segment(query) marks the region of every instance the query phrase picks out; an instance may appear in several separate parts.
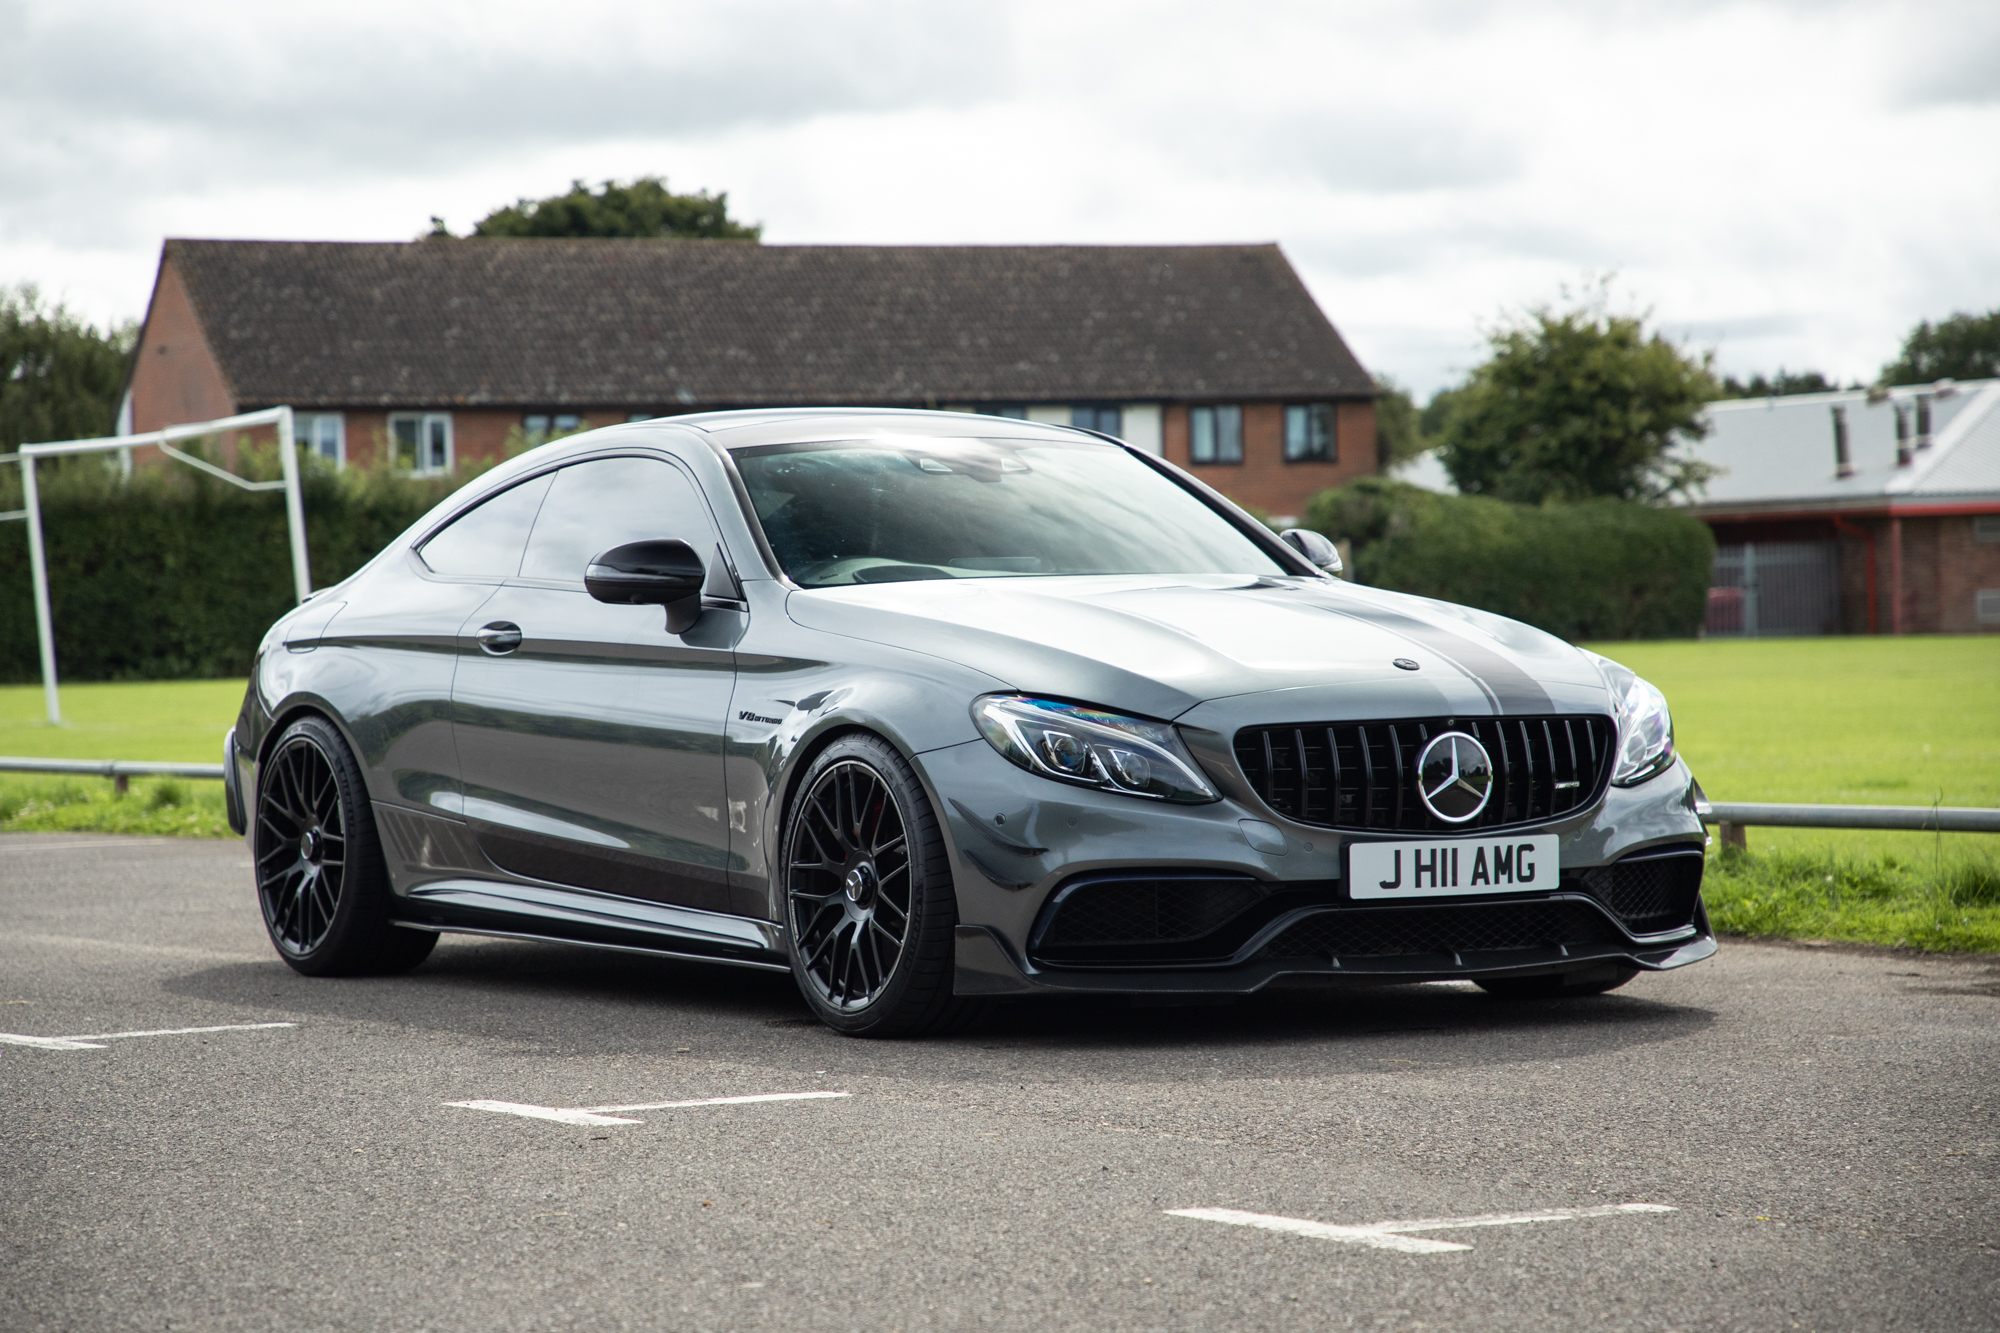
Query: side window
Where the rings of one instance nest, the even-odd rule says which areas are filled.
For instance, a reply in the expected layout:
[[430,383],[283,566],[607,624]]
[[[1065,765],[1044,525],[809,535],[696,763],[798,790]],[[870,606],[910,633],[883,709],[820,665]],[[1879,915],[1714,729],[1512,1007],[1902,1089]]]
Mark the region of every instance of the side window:
[[560,470],[534,524],[520,572],[522,577],[581,583],[590,558],[611,548],[631,541],[676,538],[685,541],[708,561],[716,540],[710,516],[696,488],[679,470],[662,461],[642,458],[607,458],[576,464]]
[[469,511],[424,543],[419,553],[426,565],[437,574],[468,577],[513,578],[517,574],[528,537],[554,476],[547,474],[506,490]]

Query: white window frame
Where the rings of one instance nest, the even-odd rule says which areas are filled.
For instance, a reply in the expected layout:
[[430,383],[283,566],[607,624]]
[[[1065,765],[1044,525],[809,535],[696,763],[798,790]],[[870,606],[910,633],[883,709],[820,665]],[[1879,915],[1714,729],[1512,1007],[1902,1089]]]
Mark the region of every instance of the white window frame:
[[[401,469],[402,463],[397,428],[403,422],[416,422],[416,442],[417,454],[409,471],[414,475],[422,476],[439,475],[451,472],[455,465],[455,448],[452,418],[450,413],[392,413],[388,419],[389,452],[392,467]],[[441,438],[443,457],[441,462],[423,456],[431,451],[425,446],[435,438]],[[438,429],[440,437],[432,437],[433,427]]]
[[[302,451],[332,461],[337,468],[344,468],[346,461],[346,449],[344,413],[295,413],[295,440]],[[333,450],[330,454],[320,449],[322,429],[330,424]]]

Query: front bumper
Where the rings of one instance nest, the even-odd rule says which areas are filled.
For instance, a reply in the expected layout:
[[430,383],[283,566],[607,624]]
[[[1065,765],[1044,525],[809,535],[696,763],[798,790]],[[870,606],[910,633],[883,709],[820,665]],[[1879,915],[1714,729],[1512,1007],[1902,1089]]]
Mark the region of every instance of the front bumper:
[[[1406,981],[1536,975],[1612,962],[1651,971],[1677,968],[1713,955],[1716,944],[1698,896],[1703,830],[1695,813],[1693,778],[1682,763],[1635,789],[1612,789],[1589,809],[1531,830],[1559,837],[1562,878],[1547,891],[1386,904],[1349,900],[1343,877],[1347,833],[1289,822],[1260,803],[1236,797],[1201,806],[1169,806],[1096,791],[1066,788],[1020,772],[981,741],[917,757],[948,826],[960,899],[954,991],[967,995],[1115,992],[1249,993],[1288,975]],[[1186,946],[1066,950],[1053,946],[1049,923],[1076,886],[1120,880],[1195,880],[1242,896],[1253,904]],[[1679,877],[1669,910],[1643,910],[1622,899],[1612,878],[1639,864],[1676,866]]]

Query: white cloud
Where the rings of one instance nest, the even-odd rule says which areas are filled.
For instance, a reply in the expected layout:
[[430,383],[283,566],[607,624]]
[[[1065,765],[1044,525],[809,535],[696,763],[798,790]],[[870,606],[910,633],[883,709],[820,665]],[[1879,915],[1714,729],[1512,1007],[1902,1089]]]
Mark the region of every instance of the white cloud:
[[1719,347],[1726,370],[1816,367],[1842,378],[1870,377],[1917,318],[2000,305],[2000,253],[1988,222],[2000,208],[2000,55],[1989,0],[1915,0],[1900,6],[1799,3],[1330,3],[1213,4],[1032,0],[977,5],[899,0],[547,5],[359,0],[280,5],[0,0],[0,114],[15,131],[0,142],[0,281],[34,279],[101,319],[140,313],[162,235],[406,238],[435,211],[461,228],[495,206],[585,180],[663,172],[679,187],[729,190],[734,214],[766,223],[772,242],[1280,241],[1366,363],[1428,390],[1476,360],[1478,326],[1605,268],[1666,327]]

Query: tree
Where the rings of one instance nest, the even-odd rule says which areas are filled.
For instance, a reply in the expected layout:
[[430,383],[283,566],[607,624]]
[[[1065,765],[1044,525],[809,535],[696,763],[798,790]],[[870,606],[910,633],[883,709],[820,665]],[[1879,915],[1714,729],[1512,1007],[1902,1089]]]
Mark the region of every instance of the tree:
[[1899,358],[1882,369],[1881,384],[1926,384],[1941,378],[1974,379],[2000,377],[2000,308],[1981,315],[1957,313],[1933,325],[1928,321],[1921,322],[1906,338]]
[[1418,456],[1435,442],[1426,438],[1420,424],[1419,413],[1409,392],[1389,376],[1381,375],[1376,380],[1380,395],[1376,401],[1376,420],[1379,466],[1385,469]]
[[1720,382],[1718,398],[1736,399],[1834,391],[1838,389],[1838,384],[1816,371],[1790,372],[1781,367],[1776,374],[1768,379],[1761,373],[1755,374],[1745,383],[1729,376]]
[[80,320],[61,305],[45,307],[36,288],[26,285],[13,289],[0,289],[0,451],[11,451],[22,444],[110,435],[114,431],[136,330],[131,323],[102,333]]
[[1703,406],[1718,395],[1707,356],[1692,357],[1657,332],[1647,335],[1641,316],[1609,314],[1601,286],[1594,296],[1567,310],[1539,307],[1487,334],[1490,354],[1448,403],[1443,414],[1441,456],[1461,492],[1529,503],[1608,497],[1655,503],[1694,491],[1715,473],[1711,467],[1675,453],[1682,441],[1704,435]]
[[[759,241],[762,225],[743,225],[727,217],[727,194],[672,194],[663,177],[645,176],[624,185],[608,180],[594,193],[578,179],[567,193],[535,201],[524,199],[494,211],[474,225],[471,235],[477,237],[583,238],[587,237],[729,239]],[[440,218],[432,217],[432,237],[451,236]]]

